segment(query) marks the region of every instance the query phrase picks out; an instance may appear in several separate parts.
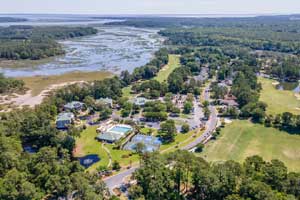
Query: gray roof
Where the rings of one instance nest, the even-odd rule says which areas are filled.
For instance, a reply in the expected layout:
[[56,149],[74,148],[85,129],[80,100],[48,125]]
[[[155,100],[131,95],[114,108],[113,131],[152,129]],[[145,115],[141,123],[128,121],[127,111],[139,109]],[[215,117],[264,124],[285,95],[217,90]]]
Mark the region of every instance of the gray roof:
[[218,101],[222,104],[230,106],[238,106],[239,105],[236,101],[232,100],[225,100],[221,99]]
[[74,119],[74,117],[75,117],[73,113],[67,112],[63,112],[65,113],[60,113],[57,117],[57,121],[65,121]]
[[149,101],[149,100],[143,97],[138,97],[134,99],[133,102],[135,105],[145,105],[145,103]]
[[65,105],[64,106],[65,109],[78,109],[83,107],[81,106],[85,105],[81,102],[77,101],[73,101],[69,103],[68,103]]
[[122,137],[122,135],[121,134],[117,134],[112,132],[106,132],[98,134],[97,139],[111,142],[117,141],[121,139]]
[[97,99],[96,102],[97,103],[111,104],[110,105],[113,103],[113,100],[110,98],[99,98],[101,99]]

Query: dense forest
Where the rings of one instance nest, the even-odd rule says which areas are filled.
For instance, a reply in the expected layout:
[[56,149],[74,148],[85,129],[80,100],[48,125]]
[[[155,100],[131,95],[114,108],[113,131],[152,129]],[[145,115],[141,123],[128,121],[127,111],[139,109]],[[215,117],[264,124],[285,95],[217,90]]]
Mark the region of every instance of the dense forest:
[[0,28],[0,58],[5,59],[14,60],[25,59],[29,59],[36,60],[44,58],[63,54],[65,53],[62,47],[56,40],[59,40],[77,37],[89,35],[98,33],[96,29],[89,27],[43,27],[21,26],[12,26],[8,27],[4,27]]
[[[60,90],[54,95],[40,105],[33,109],[28,109],[17,110],[7,113],[1,113],[0,128],[0,199],[14,200],[19,199],[29,200],[34,199],[56,199],[59,197],[72,197],[76,199],[102,199],[106,192],[105,186],[96,174],[85,173],[83,168],[76,159],[72,158],[72,152],[75,146],[75,138],[79,133],[77,128],[71,128],[67,132],[57,130],[53,122],[62,105],[72,100],[82,100],[90,95],[95,98],[106,97],[116,98],[121,95],[121,81],[117,78],[113,78],[102,81],[98,81],[82,86],[71,86]],[[30,146],[35,153],[29,153],[24,151],[25,146]]]
[[253,57],[259,57],[260,54],[272,54],[272,58],[263,57],[267,63],[273,61],[271,67],[266,71],[273,77],[288,81],[298,81],[300,74],[299,56],[300,54],[300,20],[295,20],[299,15],[268,16],[241,18],[176,18],[166,17],[162,18],[156,17],[141,18],[129,17],[125,21],[108,23],[108,25],[126,25],[138,27],[160,27],[165,28],[158,33],[167,38],[165,44],[170,45],[193,47],[215,47],[223,50],[228,56],[233,57],[240,55],[235,53],[251,53]]
[[300,54],[300,43],[299,41],[300,33],[296,32],[289,32],[285,31],[286,26],[278,27],[278,30],[273,30],[268,27],[256,28],[246,28],[232,27],[228,28],[224,27],[203,28],[179,29],[172,29],[159,32],[164,36],[169,38],[168,44],[177,45],[202,46],[232,46],[234,45],[239,46],[248,47],[254,50],[276,51],[280,52],[296,54]]
[[134,173],[134,177],[137,181],[137,185],[130,189],[129,194],[132,199],[141,199],[154,200],[158,199],[171,200],[179,199],[202,200],[244,200],[248,199],[257,200],[295,200],[300,198],[300,190],[299,186],[300,180],[300,173],[288,172],[287,167],[279,160],[264,161],[261,157],[257,156],[250,157],[245,160],[243,164],[232,161],[211,164],[189,152],[185,151],[178,151],[167,155],[151,154],[144,155],[141,164],[141,168]]
[[184,17],[123,17],[110,17],[113,19],[121,20],[123,21],[108,22],[107,25],[121,25],[139,27],[158,27],[163,28],[186,27],[254,27],[270,26],[270,29],[277,30],[279,25],[288,25],[286,31],[291,32],[299,32],[299,20],[295,20],[300,16],[298,15],[282,15],[280,16],[263,16],[253,17],[237,18],[233,17],[215,18],[210,18],[202,17],[204,18]]
[[[248,57],[255,58],[259,51],[268,52],[273,52],[274,55],[281,54],[281,55],[275,57],[276,62],[273,63],[268,72],[271,75],[280,79],[291,81],[295,81],[299,79],[300,69],[299,61],[300,45],[299,39],[300,35],[298,32],[290,32],[288,33],[283,30],[289,26],[285,24],[278,27],[278,30],[274,31],[269,26],[253,29],[252,27],[248,28],[234,28],[236,27],[228,28],[203,28],[181,29],[169,29],[161,31],[160,34],[161,34],[169,39],[165,42],[170,45],[193,46],[191,47],[207,46],[222,49],[225,54],[232,58],[238,58],[247,54]],[[254,63],[258,66],[259,66],[259,63]],[[264,59],[268,61],[267,58]]]

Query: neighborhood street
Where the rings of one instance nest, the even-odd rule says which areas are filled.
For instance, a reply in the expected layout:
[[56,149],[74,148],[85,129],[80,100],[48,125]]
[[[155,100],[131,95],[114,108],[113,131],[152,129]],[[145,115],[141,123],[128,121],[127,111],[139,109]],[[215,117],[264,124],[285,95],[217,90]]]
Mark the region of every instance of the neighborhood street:
[[[181,149],[185,150],[189,150],[197,146],[197,144],[198,144],[204,141],[208,138],[210,137],[217,125],[218,120],[217,113],[215,106],[210,105],[209,107],[210,113],[211,111],[210,117],[206,124],[206,128],[203,134],[192,142],[187,145]],[[204,98],[206,101],[210,101],[210,99],[209,86],[205,89]]]
[[[204,141],[211,136],[211,135],[216,127],[218,121],[216,108],[212,105],[209,106],[209,107],[211,114],[209,119],[206,123],[206,129],[204,133],[199,137],[192,142],[180,149],[185,150],[189,150],[193,148],[198,144]],[[133,173],[138,167],[136,166],[121,172],[119,174],[106,178],[104,181],[109,189],[110,192],[113,193],[113,189],[120,186],[123,182],[124,178],[125,178]],[[193,119],[194,120],[200,121],[200,114],[196,114],[197,113],[201,113],[203,112],[198,112],[202,110],[194,101],[195,108],[195,115]],[[209,91],[210,85],[205,88],[204,93],[204,98],[206,101],[210,101],[210,95]]]
[[123,182],[124,178],[125,178],[133,173],[138,167],[136,166],[121,172],[113,176],[107,177],[109,178],[104,179],[104,181],[109,190],[109,191],[112,195],[114,193],[113,190],[115,188],[121,186],[121,185]]

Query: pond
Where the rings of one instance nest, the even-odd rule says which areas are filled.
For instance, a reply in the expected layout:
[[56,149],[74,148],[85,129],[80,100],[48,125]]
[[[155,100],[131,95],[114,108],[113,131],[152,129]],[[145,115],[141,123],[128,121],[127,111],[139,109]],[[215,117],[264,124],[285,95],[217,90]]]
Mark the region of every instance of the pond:
[[100,161],[100,159],[98,155],[96,154],[92,154],[79,158],[79,160],[80,164],[86,168],[88,168],[94,164]]

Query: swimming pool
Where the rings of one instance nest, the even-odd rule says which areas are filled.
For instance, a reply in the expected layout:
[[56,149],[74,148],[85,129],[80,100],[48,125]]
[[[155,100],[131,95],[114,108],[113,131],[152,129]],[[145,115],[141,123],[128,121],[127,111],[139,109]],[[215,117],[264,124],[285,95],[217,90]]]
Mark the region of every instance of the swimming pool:
[[123,126],[115,126],[108,131],[110,132],[114,132],[123,133],[127,133],[132,130],[132,128]]

